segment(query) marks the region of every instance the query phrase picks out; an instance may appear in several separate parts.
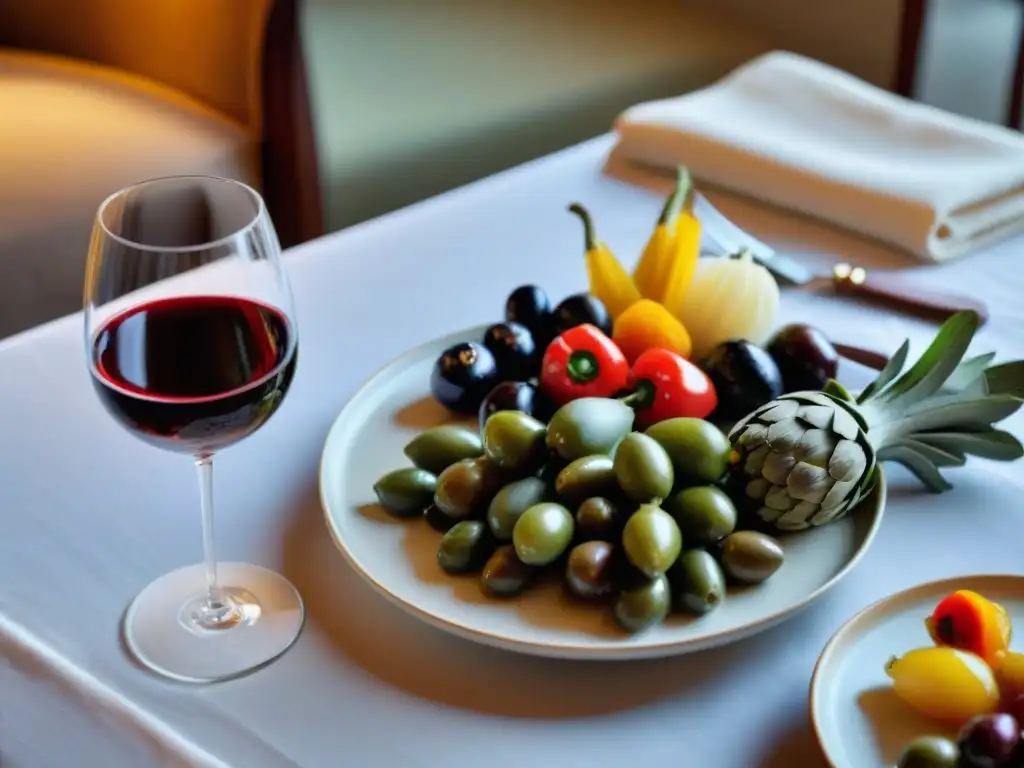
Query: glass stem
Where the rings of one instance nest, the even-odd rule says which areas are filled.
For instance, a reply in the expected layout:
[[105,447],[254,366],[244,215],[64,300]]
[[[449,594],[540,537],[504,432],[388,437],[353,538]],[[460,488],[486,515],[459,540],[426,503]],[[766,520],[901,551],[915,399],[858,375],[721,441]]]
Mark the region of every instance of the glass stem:
[[193,617],[200,626],[206,629],[219,629],[234,626],[238,621],[237,610],[230,598],[218,584],[217,567],[214,540],[213,472],[212,454],[203,454],[195,456],[195,464],[198,474],[200,491],[206,588],[205,600]]

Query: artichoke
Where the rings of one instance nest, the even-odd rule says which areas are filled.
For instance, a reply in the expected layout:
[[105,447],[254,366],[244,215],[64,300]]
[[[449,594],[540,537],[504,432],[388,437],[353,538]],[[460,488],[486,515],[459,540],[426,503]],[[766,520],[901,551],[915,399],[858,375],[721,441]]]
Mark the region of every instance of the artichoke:
[[878,462],[892,461],[905,466],[929,489],[937,493],[952,488],[939,469],[963,465],[969,455],[1008,462],[1024,455],[1021,443],[1010,433],[992,427],[1024,405],[1024,360],[992,366],[993,354],[963,359],[980,321],[975,312],[960,312],[945,322],[924,354],[907,372],[903,372],[910,345],[905,341],[876,379],[855,398],[834,380],[822,392],[792,392],[764,405],[740,421],[729,434],[733,449],[729,482],[741,504],[753,508],[760,519],[781,530],[803,530],[840,519],[872,491],[878,476]]

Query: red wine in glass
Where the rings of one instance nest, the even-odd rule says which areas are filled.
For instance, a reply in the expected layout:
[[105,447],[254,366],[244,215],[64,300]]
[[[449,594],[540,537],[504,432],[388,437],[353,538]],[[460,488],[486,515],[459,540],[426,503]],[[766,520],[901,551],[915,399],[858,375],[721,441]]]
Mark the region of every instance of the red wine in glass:
[[[98,399],[115,421],[147,445],[191,457],[197,472],[203,561],[158,576],[138,592],[123,615],[122,634],[126,650],[152,671],[175,680],[204,683],[230,679],[265,666],[287,651],[302,631],[305,614],[301,595],[287,577],[263,566],[245,561],[220,562],[215,551],[213,456],[260,431],[280,407],[296,373],[298,336],[293,300],[276,233],[260,193],[242,182],[219,177],[177,176],[140,182],[110,195],[98,208],[86,263],[83,313],[85,358]],[[187,509],[165,495],[153,505],[187,523]],[[258,458],[263,468],[274,468],[275,444],[266,442]],[[111,464],[112,475],[126,471],[126,466]],[[146,526],[144,513],[129,524]]]
[[92,355],[93,382],[105,408],[127,428],[158,447],[195,454],[213,452],[241,440],[269,419],[283,399],[295,371],[296,345],[291,345],[289,322],[281,312],[257,301],[233,296],[199,296],[165,298],[133,307],[110,318],[95,331]]

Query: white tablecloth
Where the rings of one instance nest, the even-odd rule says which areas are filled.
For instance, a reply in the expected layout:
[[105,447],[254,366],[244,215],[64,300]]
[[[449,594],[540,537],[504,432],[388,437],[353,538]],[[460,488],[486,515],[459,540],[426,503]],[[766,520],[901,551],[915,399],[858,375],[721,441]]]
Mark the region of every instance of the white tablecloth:
[[[279,569],[299,586],[308,604],[309,620],[299,643],[274,665],[249,677],[209,688],[170,684],[135,668],[118,645],[119,620],[127,603],[151,578],[201,557],[197,490],[190,461],[142,445],[103,412],[87,379],[80,317],[66,318],[0,343],[0,400],[5,448],[0,474],[0,758],[3,766],[144,765],[510,767],[642,764],[714,768],[812,768],[822,764],[807,721],[807,687],[815,659],[831,633],[854,612],[894,589],[959,572],[1014,572],[1020,569],[1022,467],[974,462],[949,474],[957,489],[937,498],[894,471],[890,505],[879,537],[858,569],[821,602],[773,631],[724,649],[676,659],[635,663],[569,663],[519,656],[475,646],[428,627],[372,594],[336,551],[322,521],[316,488],[318,458],[329,424],[349,395],[373,371],[408,347],[456,329],[500,318],[506,293],[521,282],[541,282],[556,299],[585,288],[580,223],[564,210],[573,199],[590,206],[602,237],[630,264],[645,241],[662,202],[656,195],[600,177],[599,170],[611,140],[602,138],[297,249],[286,256],[299,309],[301,360],[293,388],[280,411],[261,432],[216,459],[218,550],[224,559],[246,559]],[[912,279],[985,296],[993,313],[976,347],[1024,358],[1024,240],[946,266],[912,268]],[[866,265],[907,266],[907,260],[875,245],[734,200],[718,198],[725,211],[765,239],[823,265],[845,257]],[[835,338],[891,352],[909,334],[920,352],[935,326],[788,288],[784,319],[810,319]]]

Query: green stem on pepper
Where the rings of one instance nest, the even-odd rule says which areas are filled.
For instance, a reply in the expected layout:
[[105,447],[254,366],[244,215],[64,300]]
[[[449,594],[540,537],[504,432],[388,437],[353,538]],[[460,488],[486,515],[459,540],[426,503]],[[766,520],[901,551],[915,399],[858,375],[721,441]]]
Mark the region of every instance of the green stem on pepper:
[[584,384],[592,381],[597,378],[600,373],[600,366],[596,357],[592,352],[585,350],[576,350],[570,354],[566,368],[568,375],[574,382]]
[[641,410],[649,407],[654,403],[656,392],[656,387],[649,379],[639,379],[636,384],[634,391],[627,395],[618,399],[622,402],[635,410]]
[[685,166],[677,166],[677,182],[674,192],[666,201],[657,223],[661,225],[670,226],[675,220],[683,209],[692,205],[692,198],[695,191],[692,184],[692,180],[688,171]]
[[595,249],[597,245],[595,231],[592,218],[588,211],[580,203],[572,203],[567,209],[581,218],[584,227],[585,247],[586,251],[591,251]]

